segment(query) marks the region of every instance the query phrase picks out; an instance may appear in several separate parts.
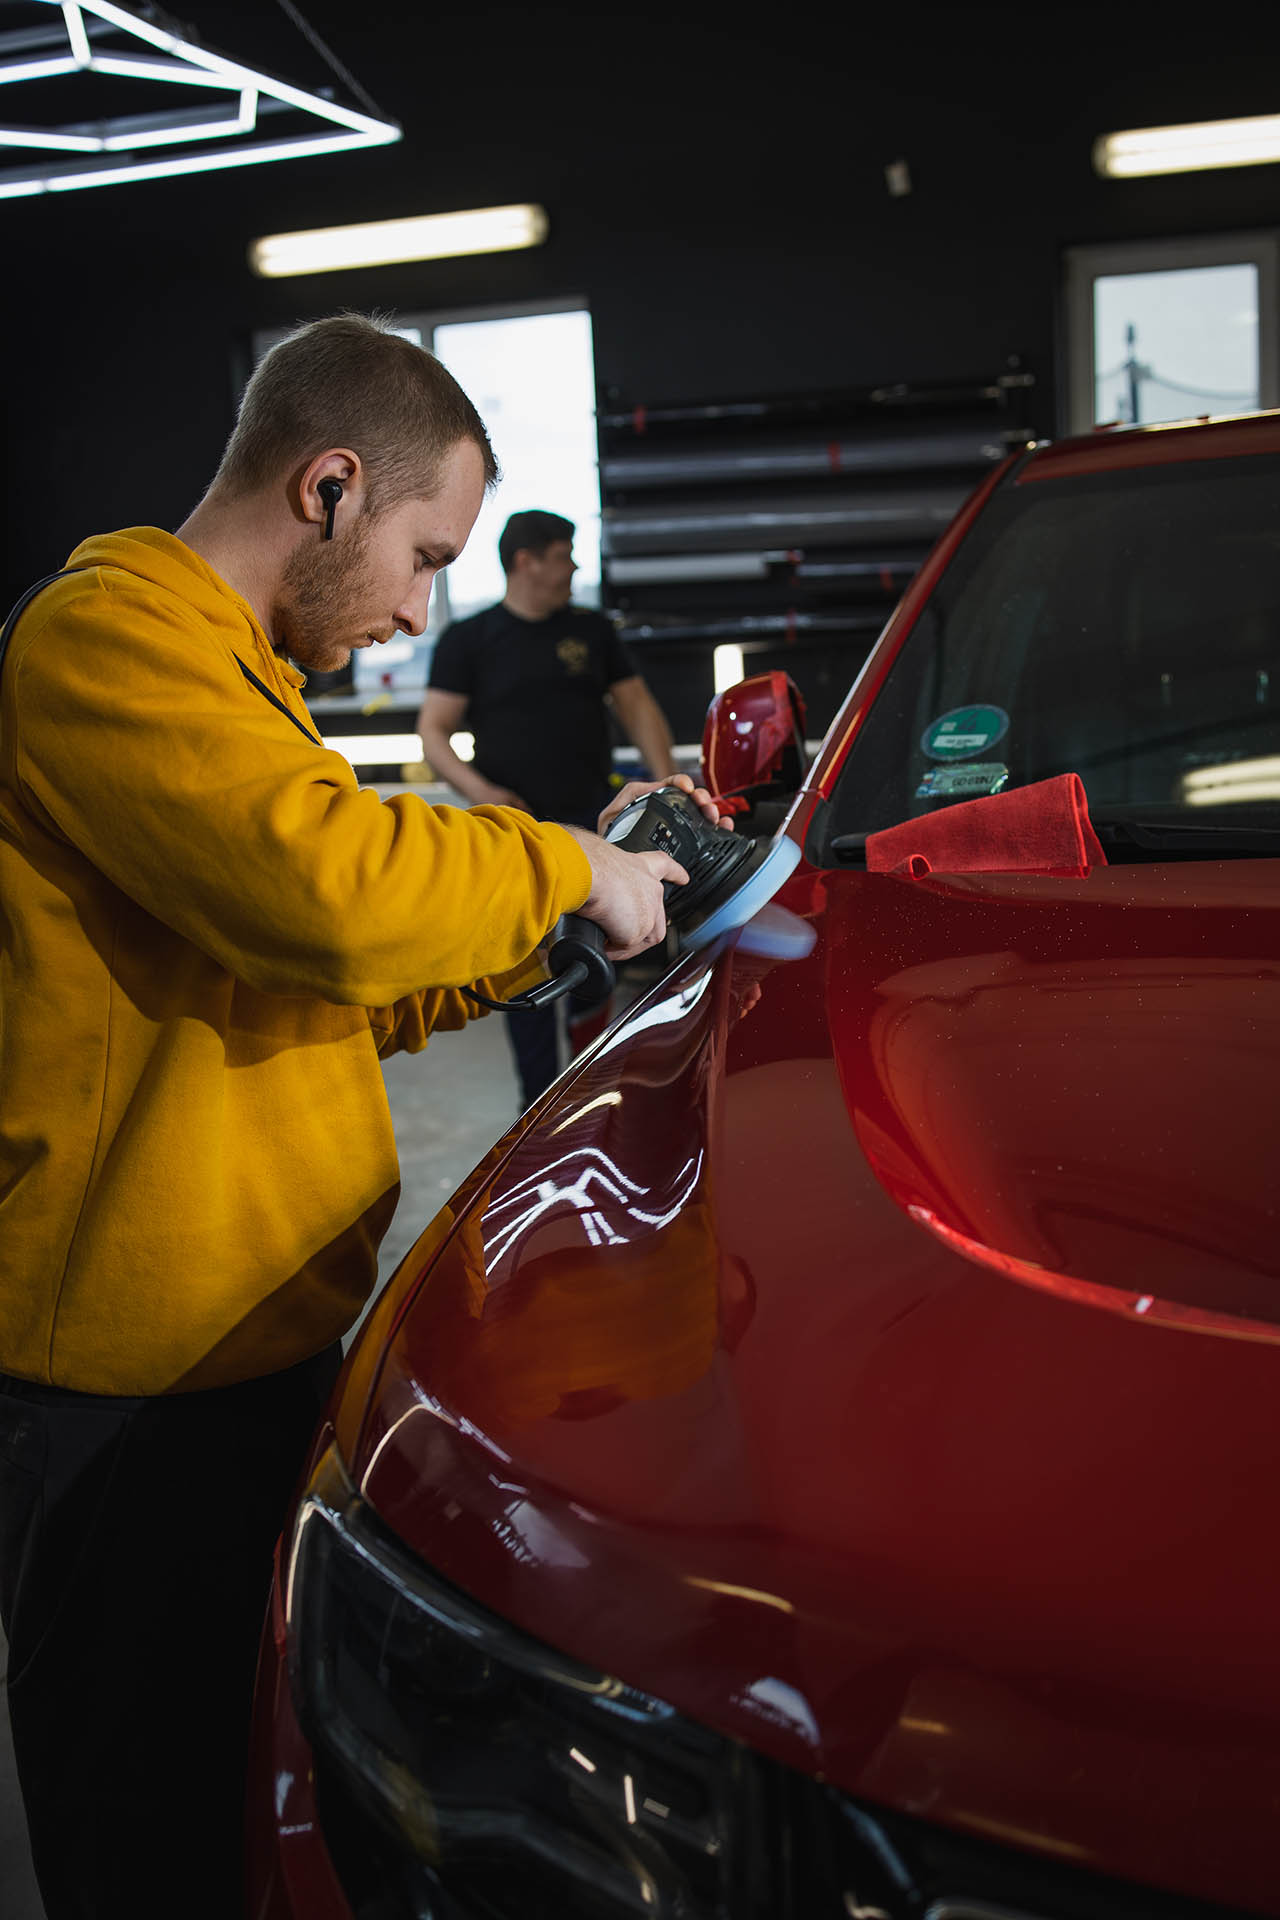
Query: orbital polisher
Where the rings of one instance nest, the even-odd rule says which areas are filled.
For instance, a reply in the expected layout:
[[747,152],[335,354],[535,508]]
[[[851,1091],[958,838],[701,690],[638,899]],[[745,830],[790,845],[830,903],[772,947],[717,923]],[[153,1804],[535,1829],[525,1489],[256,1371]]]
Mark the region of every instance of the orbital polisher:
[[[639,798],[619,813],[603,837],[630,852],[657,851],[668,854],[688,872],[688,883],[664,882],[664,907],[682,953],[697,950],[724,933],[747,923],[771,898],[800,861],[800,847],[788,838],[755,839],[711,825],[689,794],[679,787],[663,787]],[[570,993],[583,1007],[603,1003],[615,985],[614,967],[605,953],[605,933],[595,922],[573,913],[561,918],[546,959],[551,979],[502,1003],[466,990],[471,996],[505,1012],[544,1006]]]

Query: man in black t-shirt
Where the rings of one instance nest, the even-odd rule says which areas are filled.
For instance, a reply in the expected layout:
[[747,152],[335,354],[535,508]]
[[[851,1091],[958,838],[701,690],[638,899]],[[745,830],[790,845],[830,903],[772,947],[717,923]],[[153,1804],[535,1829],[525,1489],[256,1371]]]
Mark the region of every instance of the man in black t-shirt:
[[[673,770],[672,739],[666,720],[610,620],[600,613],[570,605],[574,524],[543,509],[512,514],[499,539],[499,555],[508,584],[503,602],[445,628],[436,643],[417,726],[431,770],[472,804],[517,806],[539,818],[592,828],[612,793],[610,709],[636,748],[651,778],[663,778]],[[543,1014],[515,1013],[507,1020],[526,1107],[558,1073],[558,1024],[552,1007]],[[463,762],[450,746],[450,737],[464,729],[474,736],[474,759]]]

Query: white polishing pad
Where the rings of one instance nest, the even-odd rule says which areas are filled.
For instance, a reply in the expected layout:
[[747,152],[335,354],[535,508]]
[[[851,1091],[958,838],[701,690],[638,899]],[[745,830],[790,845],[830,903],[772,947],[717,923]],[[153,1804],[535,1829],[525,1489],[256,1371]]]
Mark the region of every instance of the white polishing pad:
[[722,934],[745,925],[774,895],[799,863],[801,851],[797,842],[779,834],[769,846],[762,859],[750,865],[745,877],[705,919],[689,929],[679,929],[680,952],[697,951]]

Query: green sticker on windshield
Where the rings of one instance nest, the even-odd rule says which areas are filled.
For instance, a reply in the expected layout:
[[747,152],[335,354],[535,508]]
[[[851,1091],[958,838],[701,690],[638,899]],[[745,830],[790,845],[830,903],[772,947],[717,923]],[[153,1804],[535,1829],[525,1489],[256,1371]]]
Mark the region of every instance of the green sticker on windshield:
[[946,762],[965,759],[989,749],[1005,736],[1010,724],[1008,714],[998,706],[984,704],[952,709],[932,722],[921,737],[921,749],[931,759]]

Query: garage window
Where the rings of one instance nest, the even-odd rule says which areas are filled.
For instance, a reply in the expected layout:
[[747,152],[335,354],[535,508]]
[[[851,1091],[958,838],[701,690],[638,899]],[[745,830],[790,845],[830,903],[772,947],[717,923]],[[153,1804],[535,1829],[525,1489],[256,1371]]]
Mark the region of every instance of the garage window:
[[1102,423],[1146,424],[1251,411],[1278,404],[1277,365],[1276,236],[1257,233],[1069,250],[1066,261],[1066,311],[1068,335],[1067,432],[1082,432]]

